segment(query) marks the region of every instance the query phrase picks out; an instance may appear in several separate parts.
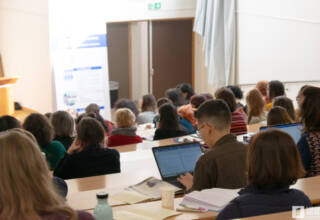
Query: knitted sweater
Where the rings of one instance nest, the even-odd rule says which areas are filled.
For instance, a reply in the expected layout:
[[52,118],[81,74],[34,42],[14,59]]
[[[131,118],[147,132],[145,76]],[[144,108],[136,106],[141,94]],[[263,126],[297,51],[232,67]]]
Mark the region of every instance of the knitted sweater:
[[141,143],[142,141],[142,140],[140,136],[136,135],[136,128],[134,127],[131,127],[127,128],[114,128],[111,133],[111,136],[108,137],[108,146],[111,147],[119,146],[123,145]]

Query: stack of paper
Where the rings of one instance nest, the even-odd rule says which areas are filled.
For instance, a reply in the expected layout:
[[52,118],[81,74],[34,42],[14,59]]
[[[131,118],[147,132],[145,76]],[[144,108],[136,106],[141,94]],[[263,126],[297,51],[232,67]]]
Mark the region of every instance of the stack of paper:
[[130,190],[123,190],[125,191],[111,195],[111,199],[120,201],[126,203],[130,204],[134,204],[147,201],[150,200],[152,200],[152,197],[144,195],[140,193]]
[[174,188],[175,193],[176,192],[180,190],[182,190],[181,189],[169,183],[162,180],[158,179],[154,177],[150,177],[137,184],[132,186],[129,186],[128,189],[135,191],[146,196],[151,197],[154,199],[160,199],[161,195],[161,193],[160,188],[165,187],[169,187],[167,186]]
[[119,211],[114,213],[114,219],[117,220],[160,220],[165,219],[169,217],[181,214],[175,211],[158,207],[151,207],[147,206],[149,207],[144,207],[131,209]]
[[180,205],[183,206],[191,208],[202,209],[206,209],[212,211],[219,211],[223,209],[231,200],[238,196],[238,193],[239,189],[232,190],[228,189],[212,188],[214,189],[208,189],[200,191],[194,191],[186,195]]
[[179,191],[181,189],[171,184],[153,177],[150,177],[135,185],[131,186],[130,186],[122,192],[111,195],[111,199],[120,201],[125,203],[132,204],[143,202],[150,200],[155,200],[160,199],[161,195],[161,193],[160,188],[169,186],[173,188],[175,192]]

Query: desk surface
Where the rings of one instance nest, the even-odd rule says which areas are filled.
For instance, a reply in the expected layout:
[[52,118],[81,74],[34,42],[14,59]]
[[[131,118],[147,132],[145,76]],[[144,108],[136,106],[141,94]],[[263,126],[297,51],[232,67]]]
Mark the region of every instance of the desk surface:
[[[104,191],[108,193],[113,194],[121,191],[128,186],[136,184],[149,177],[153,176],[157,178],[161,178],[155,161],[152,152],[152,147],[176,144],[172,138],[158,141],[148,141],[138,144],[121,146],[115,148],[121,152],[120,156],[121,166],[121,173],[100,176],[66,180],[69,187],[69,192],[67,198],[68,203],[75,209],[84,210],[92,209],[96,203],[96,199],[95,194],[100,191]],[[318,202],[320,199],[320,193],[313,193],[314,187],[308,185],[303,182],[297,186],[306,188],[310,195],[310,199],[312,198]],[[114,201],[110,199],[109,204],[113,206],[125,205],[123,202]]]
[[[133,185],[151,176],[158,178],[161,178],[155,161],[151,149],[140,151],[121,153],[121,173],[92,177],[83,178],[67,180],[67,183],[69,187],[69,192],[67,198],[68,202],[73,208],[83,210],[92,209],[95,205],[96,201],[95,194],[100,191],[104,191],[113,194],[121,191],[130,185]],[[298,180],[296,184],[291,187],[302,190],[310,199],[313,204],[320,204],[320,192],[319,188],[320,182],[320,176],[307,178]],[[125,203],[111,200],[109,202],[111,206],[116,206],[123,205]]]
[[[320,207],[315,207],[306,209],[305,210],[301,212],[305,215],[304,216],[303,218],[299,218],[297,217],[293,218],[292,213],[292,211],[283,212],[279,213],[265,215],[255,216],[254,217],[237,219],[238,220],[290,220],[295,219],[300,220],[298,219],[309,220],[313,220],[320,219]],[[299,215],[299,212],[298,213]]]
[[38,113],[38,112],[32,109],[25,107],[23,107],[22,110],[15,110],[14,114],[12,115],[15,117],[20,121],[21,121],[22,124],[26,117],[27,117],[32,113]]
[[[195,219],[203,219],[201,220],[208,219],[215,219],[218,213],[216,212],[195,213],[190,212],[181,212],[182,214],[168,218],[165,219],[168,220],[176,220]],[[135,208],[140,208],[142,207],[147,209],[148,207],[152,207],[161,206],[161,201],[156,201],[154,202],[149,202],[140,204],[130,205],[121,206],[117,207],[113,207],[113,213],[118,212],[124,210],[129,210]],[[175,208],[180,207],[179,204],[181,202],[182,198],[178,198],[176,199],[175,200]],[[93,209],[89,209],[91,210],[87,210],[91,213],[93,213]]]

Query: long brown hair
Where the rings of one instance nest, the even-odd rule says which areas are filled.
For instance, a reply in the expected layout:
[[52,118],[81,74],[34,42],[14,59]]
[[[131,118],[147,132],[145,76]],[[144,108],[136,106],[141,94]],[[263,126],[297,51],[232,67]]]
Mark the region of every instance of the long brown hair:
[[42,220],[41,213],[61,212],[71,219],[76,220],[76,213],[69,207],[64,204],[64,200],[55,189],[53,185],[52,179],[50,176],[48,167],[45,160],[31,134],[24,134],[28,131],[20,131],[16,129],[6,132],[0,133],[0,215],[0,219],[9,219],[7,220],[21,219]]
[[297,179],[303,177],[305,173],[297,147],[294,141],[290,135],[282,131],[274,129],[269,129],[253,136],[250,141],[247,156],[248,178],[250,184],[259,189],[263,189],[265,190],[286,187],[295,183]]
[[141,112],[149,111],[156,112],[156,107],[157,105],[155,97],[151,94],[147,94],[142,97],[142,101]]
[[231,89],[225,88],[224,87],[219,89],[215,92],[215,95],[216,99],[221,99],[225,101],[229,107],[231,112],[234,112],[236,110],[237,106],[236,99]]
[[320,100],[320,88],[311,86],[304,89],[303,92],[304,99],[302,105],[300,113],[300,117],[301,117],[304,128],[304,132],[311,132],[320,131],[320,116],[319,112]]
[[262,94],[260,93],[258,89],[254,89],[249,91],[246,97],[246,101],[248,108],[248,122],[249,124],[253,116],[258,117],[259,117],[263,114],[265,106],[265,102],[264,102]]
[[35,137],[40,147],[44,147],[49,144],[52,141],[54,132],[53,128],[50,123],[48,118],[41,114],[37,113],[31,113],[25,120],[23,124],[23,128],[32,133]]

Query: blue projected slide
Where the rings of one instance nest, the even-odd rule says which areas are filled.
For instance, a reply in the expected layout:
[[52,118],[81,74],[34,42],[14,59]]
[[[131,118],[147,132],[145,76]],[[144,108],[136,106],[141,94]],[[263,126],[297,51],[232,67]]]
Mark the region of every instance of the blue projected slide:
[[175,176],[182,174],[186,172],[194,172],[195,165],[198,159],[202,154],[202,152],[199,143],[193,143],[193,144],[173,146],[171,147],[162,147],[153,149],[155,158],[156,158],[160,172],[164,178],[168,177]]

